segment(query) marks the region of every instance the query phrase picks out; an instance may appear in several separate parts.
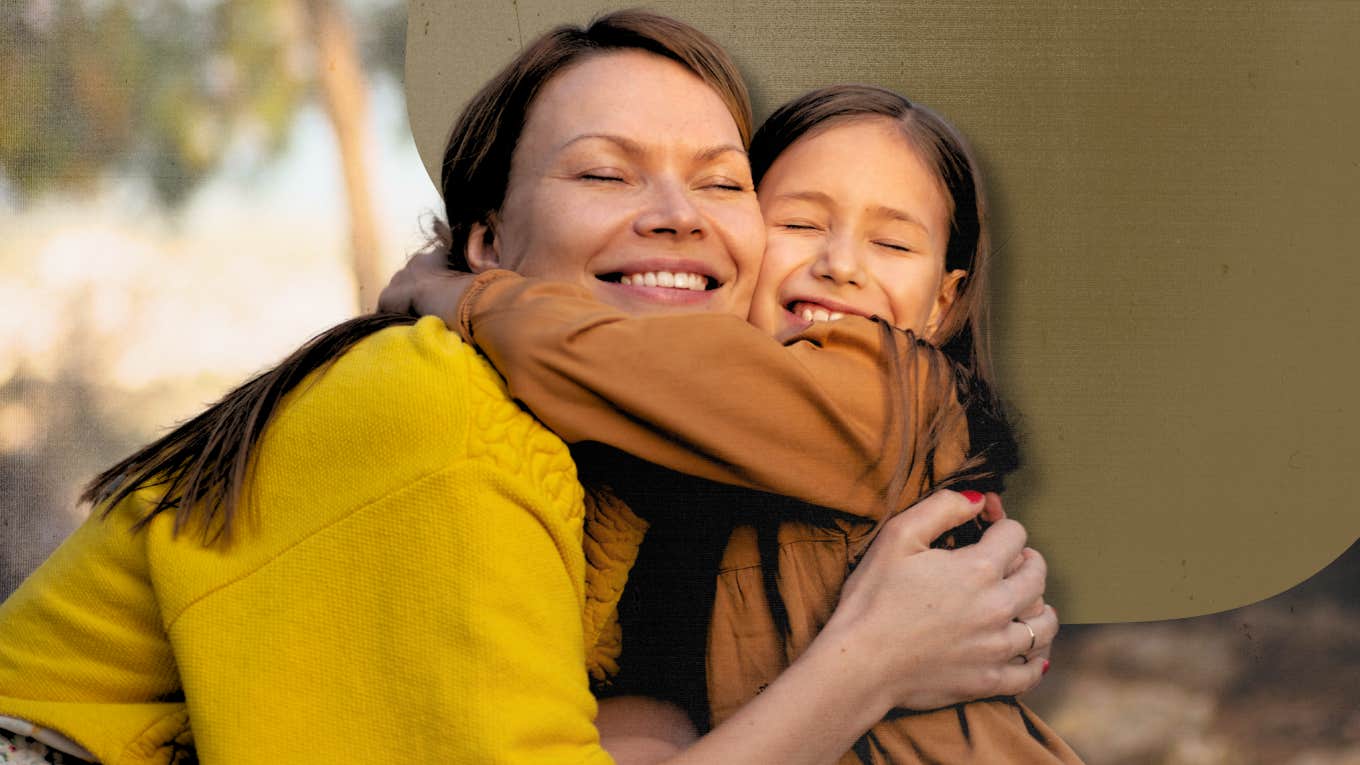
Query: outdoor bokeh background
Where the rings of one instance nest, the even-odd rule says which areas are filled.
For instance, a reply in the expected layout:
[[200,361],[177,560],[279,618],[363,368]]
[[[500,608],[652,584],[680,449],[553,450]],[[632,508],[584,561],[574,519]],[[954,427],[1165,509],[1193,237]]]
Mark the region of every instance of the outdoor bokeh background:
[[[410,140],[400,82],[406,17],[404,0],[0,0],[0,596],[12,589],[87,514],[74,500],[83,481],[321,330],[359,311],[422,239],[422,223],[440,204]],[[1353,547],[1339,562],[1289,593],[1245,609],[1172,623],[1066,627],[1055,650],[1054,669],[1031,702],[1091,763],[1360,763],[1360,551]]]

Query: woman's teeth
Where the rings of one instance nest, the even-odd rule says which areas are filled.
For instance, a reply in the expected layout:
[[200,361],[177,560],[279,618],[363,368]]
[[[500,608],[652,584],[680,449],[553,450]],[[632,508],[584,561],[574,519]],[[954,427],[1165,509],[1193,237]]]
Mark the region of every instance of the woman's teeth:
[[708,286],[708,277],[695,273],[658,271],[623,275],[620,279],[620,283],[624,285],[655,287],[662,287],[700,291],[706,290]]

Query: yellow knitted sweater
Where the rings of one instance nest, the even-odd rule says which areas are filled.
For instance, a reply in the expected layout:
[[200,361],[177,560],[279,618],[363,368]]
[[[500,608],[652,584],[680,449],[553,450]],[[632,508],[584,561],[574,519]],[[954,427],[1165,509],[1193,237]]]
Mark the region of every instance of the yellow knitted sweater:
[[[588,687],[588,670],[600,677],[617,656],[616,600],[645,526],[633,516],[604,518],[588,544],[582,490],[565,444],[512,403],[493,369],[436,318],[375,333],[307,381],[284,402],[259,447],[252,497],[227,548],[204,547],[194,534],[171,535],[172,518],[163,515],[138,534],[128,528],[148,507],[145,493],[122,503],[105,519],[97,512],[0,607],[0,713],[61,732],[108,764],[169,762],[175,743],[194,742],[202,763],[336,763],[381,747],[410,762],[527,763],[609,763],[593,724],[596,707]],[[619,506],[592,504],[596,513],[627,513]]]

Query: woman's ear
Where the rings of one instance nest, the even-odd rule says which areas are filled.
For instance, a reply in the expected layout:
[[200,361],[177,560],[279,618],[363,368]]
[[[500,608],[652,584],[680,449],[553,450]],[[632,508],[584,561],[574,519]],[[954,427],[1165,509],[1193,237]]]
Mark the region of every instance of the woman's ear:
[[963,269],[954,269],[944,274],[941,283],[940,289],[928,320],[925,334],[926,338],[933,338],[961,291],[960,287],[968,272]]
[[493,212],[485,221],[470,225],[465,248],[466,261],[473,272],[477,273],[502,267],[498,241],[495,231],[496,220]]

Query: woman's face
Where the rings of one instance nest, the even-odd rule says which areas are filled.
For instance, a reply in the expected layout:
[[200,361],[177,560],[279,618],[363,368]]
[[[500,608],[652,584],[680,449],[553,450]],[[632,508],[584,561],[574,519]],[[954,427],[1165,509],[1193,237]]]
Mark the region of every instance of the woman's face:
[[798,139],[777,158],[762,180],[759,197],[767,228],[767,246],[750,313],[751,323],[783,340],[817,321],[835,320],[846,314],[881,317],[896,326],[929,338],[950,305],[964,270],[945,271],[944,264],[950,226],[950,206],[941,179],[918,155],[894,120],[886,117],[867,117],[838,122]]
[[514,153],[506,198],[487,240],[475,230],[468,257],[475,269],[501,266],[528,275],[582,284],[600,300],[631,313],[662,311],[717,311],[747,315],[766,235],[736,122],[716,92],[679,63],[646,52],[626,51],[593,56],[555,75],[535,98]]

